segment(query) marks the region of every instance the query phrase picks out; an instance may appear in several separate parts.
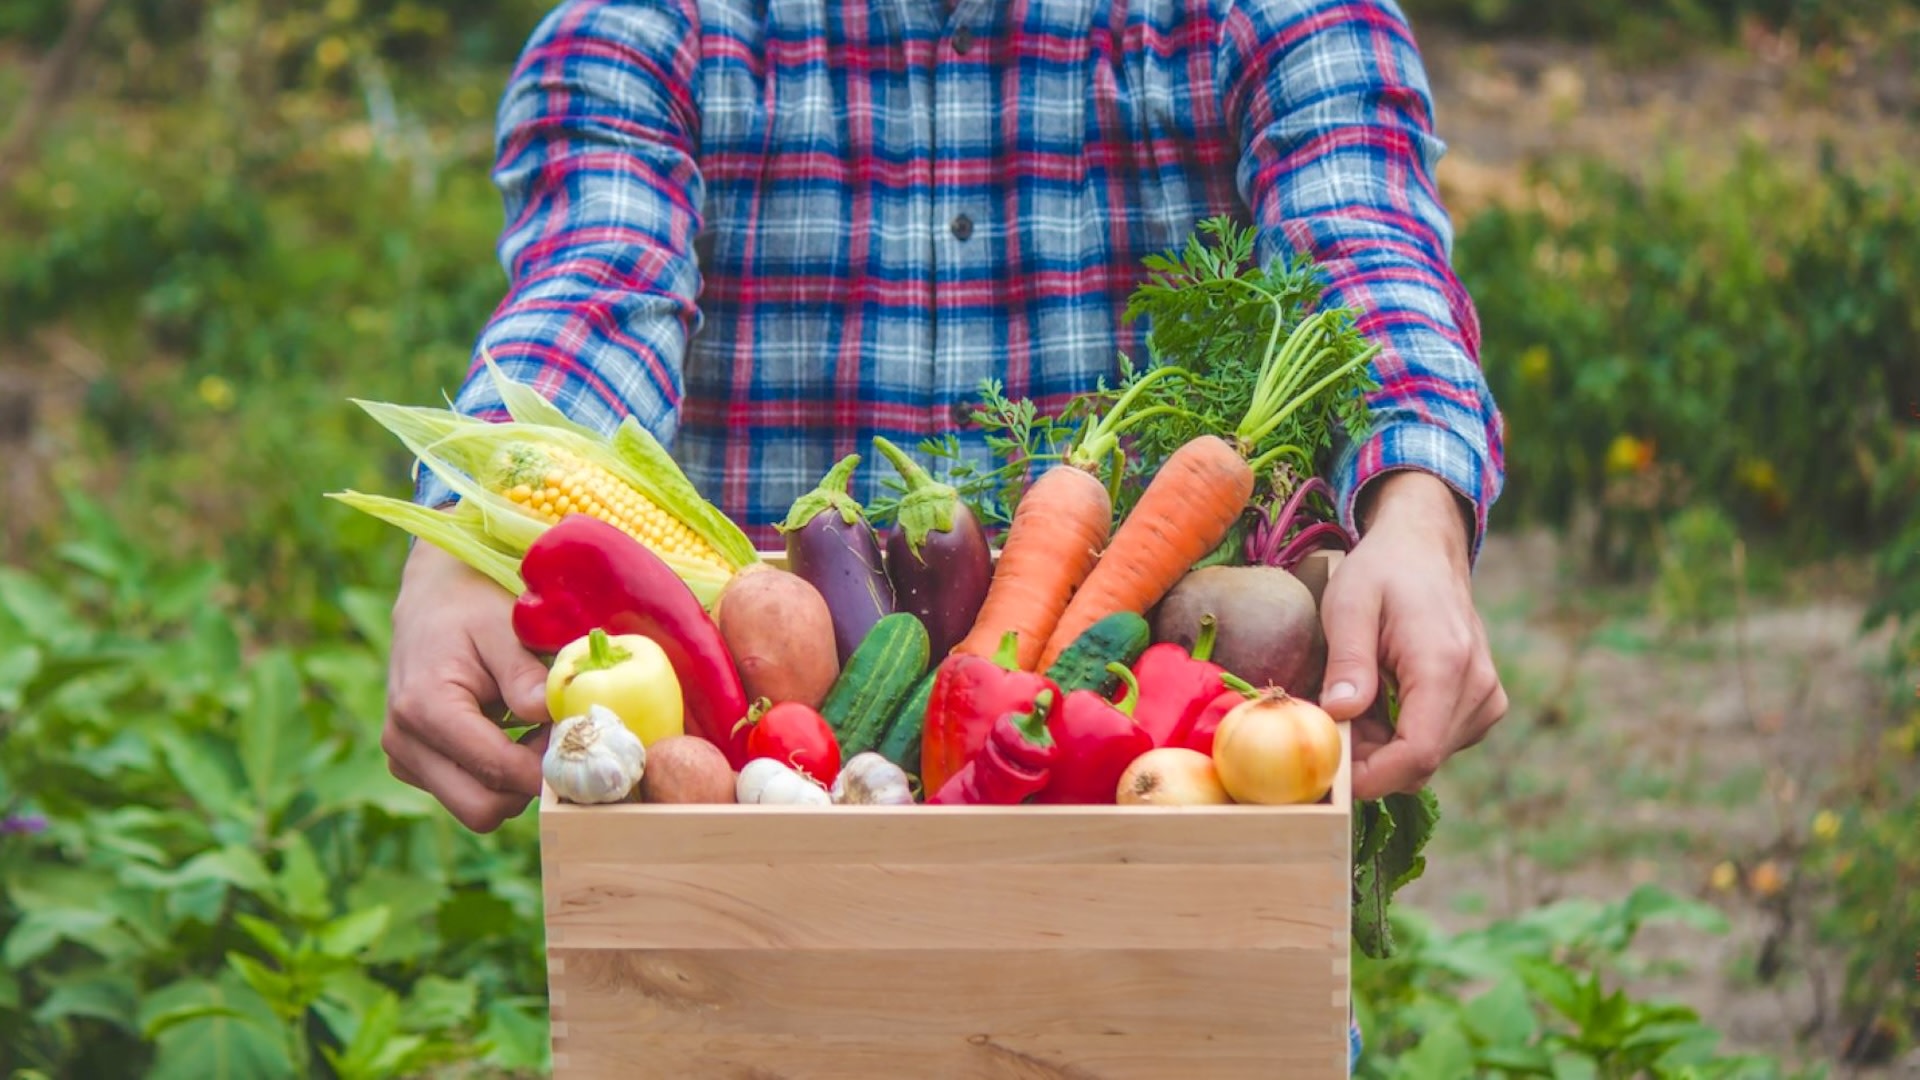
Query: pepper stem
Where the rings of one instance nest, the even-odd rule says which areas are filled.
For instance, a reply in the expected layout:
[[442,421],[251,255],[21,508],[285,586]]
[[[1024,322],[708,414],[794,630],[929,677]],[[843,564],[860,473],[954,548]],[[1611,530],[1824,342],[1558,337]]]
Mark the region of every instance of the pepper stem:
[[1116,661],[1106,665],[1106,670],[1122,680],[1126,687],[1126,691],[1120,699],[1114,703],[1114,709],[1132,718],[1140,692],[1140,686],[1134,673],[1123,664]]
[[1019,648],[1018,634],[1014,631],[1007,631],[1002,635],[997,649],[992,659],[999,666],[1009,671],[1019,670],[1018,654]]
[[1228,688],[1238,692],[1250,699],[1260,696],[1260,692],[1247,681],[1228,672],[1223,672],[1221,676],[1222,683]]
[[1030,744],[1043,747],[1053,745],[1053,740],[1046,719],[1052,703],[1053,696],[1052,691],[1043,689],[1036,696],[1031,710],[1013,714],[1014,723],[1024,739]]
[[1199,634],[1190,653],[1192,659],[1204,662],[1209,660],[1217,638],[1217,620],[1210,611],[1202,615]]
[[602,628],[596,627],[589,632],[589,647],[587,656],[581,659],[576,670],[582,672],[606,670],[633,658],[631,650],[614,644]]

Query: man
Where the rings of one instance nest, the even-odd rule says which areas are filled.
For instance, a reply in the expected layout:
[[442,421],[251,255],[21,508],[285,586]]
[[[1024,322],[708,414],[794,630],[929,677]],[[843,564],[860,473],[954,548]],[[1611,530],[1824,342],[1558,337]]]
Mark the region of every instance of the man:
[[[902,445],[961,426],[964,406],[986,376],[1048,409],[1114,371],[1118,352],[1139,356],[1139,329],[1119,319],[1145,256],[1180,247],[1199,220],[1221,213],[1259,224],[1263,259],[1307,250],[1326,269],[1326,301],[1360,309],[1359,329],[1381,344],[1374,433],[1342,452],[1334,474],[1344,520],[1361,534],[1323,600],[1330,655],[1321,702],[1337,719],[1355,720],[1356,798],[1421,786],[1449,755],[1480,740],[1508,707],[1469,590],[1470,569],[1502,478],[1501,420],[1480,373],[1474,309],[1448,265],[1451,233],[1432,178],[1439,153],[1424,72],[1408,24],[1389,0],[569,0],[535,31],[502,101],[497,175],[508,213],[501,249],[511,286],[480,340],[510,376],[538,387],[577,420],[608,430],[630,411],[670,444],[698,486],[764,546],[790,503],[840,457],[882,433]],[[386,747],[395,776],[430,791],[469,829],[492,830],[538,795],[540,737],[515,746],[487,716],[503,705],[527,721],[545,720],[542,666],[514,642],[500,590],[430,544],[414,546],[396,603]],[[1402,695],[1397,733],[1367,715],[1385,669]],[[470,374],[455,403],[474,415],[503,416],[484,378]],[[440,506],[449,493],[424,471],[417,498]],[[871,496],[880,469],[862,468],[856,494]]]

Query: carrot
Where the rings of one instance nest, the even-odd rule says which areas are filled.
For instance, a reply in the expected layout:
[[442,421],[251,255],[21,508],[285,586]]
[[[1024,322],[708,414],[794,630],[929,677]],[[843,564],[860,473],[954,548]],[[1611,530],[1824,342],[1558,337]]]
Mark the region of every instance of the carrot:
[[1112,501],[1104,484],[1089,469],[1069,463],[1050,468],[1026,491],[1018,503],[987,594],[967,637],[953,650],[991,658],[998,652],[1003,634],[1011,632],[1017,636],[1019,668],[1032,671],[1071,595],[1092,570],[1111,533]]
[[1254,471],[1233,444],[1217,436],[1204,434],[1181,445],[1163,463],[1055,625],[1038,665],[1042,670],[1097,620],[1123,610],[1145,615],[1199,560],[1219,546],[1248,504],[1254,488]]

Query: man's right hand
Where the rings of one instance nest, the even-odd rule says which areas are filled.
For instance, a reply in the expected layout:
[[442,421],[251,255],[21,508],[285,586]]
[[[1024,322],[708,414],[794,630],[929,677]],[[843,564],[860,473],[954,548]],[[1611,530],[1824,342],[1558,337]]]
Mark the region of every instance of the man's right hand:
[[[477,832],[490,832],[525,810],[542,786],[541,759],[550,730],[545,699],[546,668],[516,640],[510,624],[511,599],[499,586],[431,543],[419,541],[407,559],[394,609],[387,715],[381,742],[394,777],[434,795],[464,826]],[[541,725],[516,744],[495,721],[509,709],[520,722]]]

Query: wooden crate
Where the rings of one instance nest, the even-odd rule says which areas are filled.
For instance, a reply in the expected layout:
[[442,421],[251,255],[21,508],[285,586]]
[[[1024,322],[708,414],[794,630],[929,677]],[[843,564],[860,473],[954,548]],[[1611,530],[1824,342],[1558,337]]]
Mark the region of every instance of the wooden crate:
[[1297,807],[953,807],[573,806],[545,794],[539,807],[555,1077],[953,1080],[991,1077],[1090,1080],[1346,1077],[1351,858],[1349,771],[1344,762],[1329,804]]

